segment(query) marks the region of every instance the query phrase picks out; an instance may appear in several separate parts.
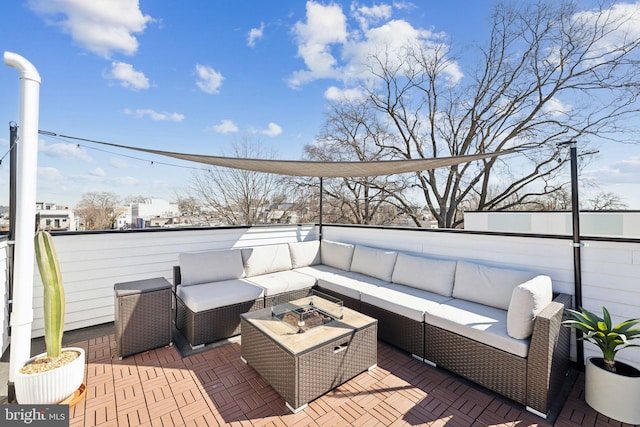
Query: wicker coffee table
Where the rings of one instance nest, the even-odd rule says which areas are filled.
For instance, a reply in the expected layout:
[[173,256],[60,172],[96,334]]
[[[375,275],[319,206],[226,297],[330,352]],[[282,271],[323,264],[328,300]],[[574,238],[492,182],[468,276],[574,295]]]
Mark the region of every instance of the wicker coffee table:
[[377,320],[348,308],[343,308],[341,302],[315,292],[308,297],[241,315],[241,356],[243,361],[251,366],[283,397],[288,408],[295,413],[305,408],[309,402],[364,371],[374,369],[377,364]]

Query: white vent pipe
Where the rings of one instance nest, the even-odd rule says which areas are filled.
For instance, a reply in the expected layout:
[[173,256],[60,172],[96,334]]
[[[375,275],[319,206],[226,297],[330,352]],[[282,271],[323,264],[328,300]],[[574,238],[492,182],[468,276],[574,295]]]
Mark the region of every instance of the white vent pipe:
[[28,60],[17,54],[4,51],[4,63],[20,72],[20,100],[17,154],[16,201],[13,298],[11,317],[11,339],[9,377],[10,385],[14,382],[15,375],[21,365],[30,357],[33,310],[32,304],[34,277],[34,243],[36,203],[37,160],[40,76],[37,70]]

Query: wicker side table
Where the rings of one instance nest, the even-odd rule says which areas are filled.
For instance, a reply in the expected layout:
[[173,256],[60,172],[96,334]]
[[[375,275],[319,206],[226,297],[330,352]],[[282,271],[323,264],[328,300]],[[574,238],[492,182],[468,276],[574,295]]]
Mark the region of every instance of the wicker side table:
[[119,359],[128,356],[172,343],[171,330],[171,284],[163,277],[114,284],[115,300],[115,331]]

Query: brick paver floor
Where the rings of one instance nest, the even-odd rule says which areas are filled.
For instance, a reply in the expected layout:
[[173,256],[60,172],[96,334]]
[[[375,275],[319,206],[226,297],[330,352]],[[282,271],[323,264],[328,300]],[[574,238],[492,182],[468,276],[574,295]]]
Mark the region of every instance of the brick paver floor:
[[[247,426],[394,426],[413,425],[452,426],[508,426],[551,425],[546,421],[526,412],[523,407],[436,368],[429,366],[382,342],[378,342],[378,368],[365,372],[310,403],[306,409],[294,414],[287,409],[283,400],[252,368],[240,361],[240,342],[231,343],[183,358],[173,345],[117,360],[113,334],[75,343],[87,351],[86,397],[71,409],[71,426],[213,426],[224,425]],[[554,417],[556,426],[597,426],[621,424],[598,415],[583,402],[583,380],[580,374],[561,410]]]

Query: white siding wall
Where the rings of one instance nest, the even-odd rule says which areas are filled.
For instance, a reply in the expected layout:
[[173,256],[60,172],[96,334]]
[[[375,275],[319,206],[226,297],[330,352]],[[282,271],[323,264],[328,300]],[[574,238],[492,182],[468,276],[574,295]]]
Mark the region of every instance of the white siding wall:
[[[483,234],[430,230],[418,231],[353,227],[323,226],[323,239],[340,241],[394,249],[450,259],[464,259],[496,266],[506,266],[535,271],[551,276],[555,291],[574,295],[573,249],[570,237],[558,238],[547,238]],[[640,244],[637,240],[622,241],[584,240],[585,246],[581,249],[583,306],[600,314],[603,305],[610,311],[614,322],[618,322],[631,318],[640,318]],[[640,367],[640,348],[630,348],[618,353],[617,359]],[[585,343],[585,356],[600,356],[598,348],[589,343]],[[575,355],[575,341],[571,348]]]
[[[178,264],[179,252],[200,251],[317,239],[316,228],[311,226],[265,227],[221,229],[138,232],[121,232],[54,236],[54,243],[61,267],[65,289],[66,302],[65,331],[114,321],[114,294],[113,287],[115,283],[154,277],[164,277],[172,281],[172,267]],[[34,276],[34,319],[32,330],[32,337],[43,336],[43,291],[37,267]]]
[[2,303],[2,309],[0,315],[0,356],[4,353],[9,344],[9,305],[8,307],[9,290],[8,247],[7,239],[3,237],[0,241],[0,293],[1,295],[0,300]]

